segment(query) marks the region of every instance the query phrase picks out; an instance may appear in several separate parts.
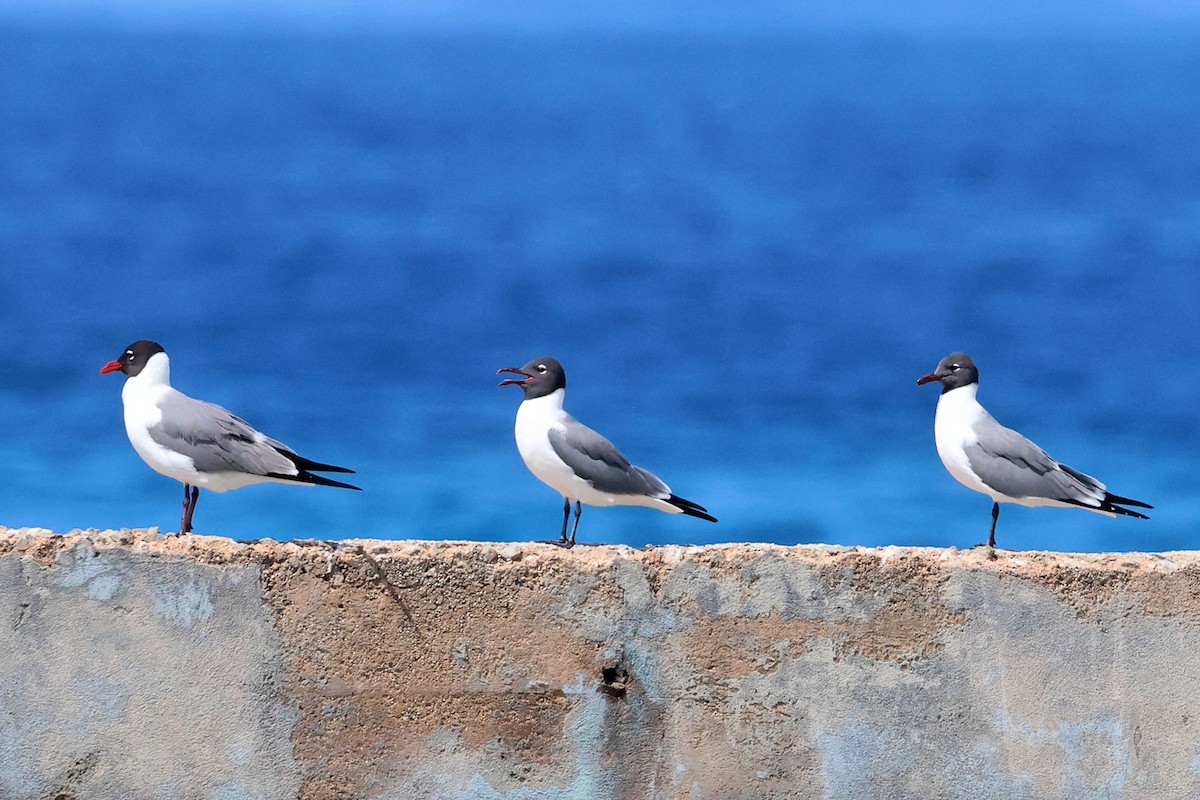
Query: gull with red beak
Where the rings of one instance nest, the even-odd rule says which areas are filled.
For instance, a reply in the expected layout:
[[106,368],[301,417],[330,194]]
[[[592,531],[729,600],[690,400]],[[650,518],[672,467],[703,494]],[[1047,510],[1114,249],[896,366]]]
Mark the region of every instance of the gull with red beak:
[[959,351],[942,358],[936,370],[917,379],[918,386],[937,381],[943,386],[935,414],[935,444],[942,462],[951,475],[962,484],[993,499],[992,521],[986,546],[995,547],[995,529],[1001,501],[1027,506],[1077,507],[1109,516],[1125,515],[1145,520],[1149,517],[1121,505],[1150,509],[1148,504],[1109,493],[1103,483],[1054,460],[1037,445],[1019,433],[1001,425],[977,402],[978,370],[970,357]]
[[320,485],[359,490],[356,486],[328,479],[313,472],[353,473],[349,469],[316,462],[299,456],[285,445],[258,432],[224,408],[188,397],[171,386],[169,358],[159,343],[141,339],[129,345],[119,357],[100,368],[100,374],[120,371],[127,376],[122,393],[126,433],[137,454],[154,470],[184,484],[184,503],[179,532],[184,535],[192,530],[192,518],[201,486],[217,493],[252,484],[269,482],[306,485]]
[[[680,513],[713,522],[717,521],[705,508],[673,494],[669,486],[653,474],[632,464],[604,437],[576,420],[563,409],[566,381],[562,365],[554,358],[546,357],[533,360],[521,368],[509,367],[498,370],[497,374],[510,373],[522,376],[518,379],[505,379],[499,385],[518,385],[524,391],[524,398],[516,414],[515,439],[522,459],[533,475],[561,494],[564,500],[561,538],[555,543],[568,548],[574,545],[583,503],[599,506],[626,505],[649,507],[676,514]],[[575,519],[568,539],[567,529],[572,501],[575,505]]]

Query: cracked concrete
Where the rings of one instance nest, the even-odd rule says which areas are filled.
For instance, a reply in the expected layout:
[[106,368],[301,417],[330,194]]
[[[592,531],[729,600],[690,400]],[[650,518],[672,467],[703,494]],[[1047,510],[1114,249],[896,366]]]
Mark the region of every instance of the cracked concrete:
[[253,542],[142,531],[71,532],[0,530],[0,793],[2,798],[304,798],[496,798],[1030,798],[1200,797],[1200,699],[1200,555],[1193,553],[1080,555],[899,548],[782,547],[747,544],[643,549],[445,542]]

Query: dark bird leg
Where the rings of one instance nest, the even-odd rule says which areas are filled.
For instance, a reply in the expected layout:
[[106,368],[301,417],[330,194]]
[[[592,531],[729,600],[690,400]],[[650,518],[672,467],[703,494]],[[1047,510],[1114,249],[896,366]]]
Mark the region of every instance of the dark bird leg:
[[187,532],[187,519],[190,506],[190,486],[184,483],[184,493],[181,518],[178,534],[182,534]]
[[567,529],[570,512],[570,501],[564,497],[564,513],[560,538],[560,544],[566,544],[567,540]]
[[188,514],[187,524],[189,533],[192,532],[192,518],[197,505],[200,492],[198,486],[192,486],[192,494],[191,507]]
[[987,542],[987,546],[993,548],[995,547],[995,531],[1000,509],[998,502],[994,502],[991,515],[992,521]]
[[190,533],[192,529],[192,518],[199,494],[199,487],[191,487],[185,483],[184,494],[183,512],[181,520],[179,533],[182,534]]
[[572,528],[570,539],[566,546],[571,548],[575,543],[575,538],[581,514],[581,502],[577,500],[575,507],[575,515],[574,524]]
[[[538,543],[551,544],[569,549],[574,545],[574,528],[572,531],[570,539],[568,539],[567,530],[570,514],[570,510],[571,504],[570,500],[564,497],[564,512],[560,539],[543,541]],[[577,529],[579,512],[577,503],[576,521],[575,526]]]

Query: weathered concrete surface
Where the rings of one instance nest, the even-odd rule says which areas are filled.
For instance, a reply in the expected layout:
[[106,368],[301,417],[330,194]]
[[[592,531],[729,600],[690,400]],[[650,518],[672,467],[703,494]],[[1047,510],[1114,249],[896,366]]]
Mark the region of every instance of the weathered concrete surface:
[[0,530],[0,798],[307,798],[963,798],[1199,798],[1200,789],[1200,553],[1088,556],[901,548],[868,549],[750,545],[645,549],[428,542],[238,543],[214,537],[163,537],[152,531],[76,533]]

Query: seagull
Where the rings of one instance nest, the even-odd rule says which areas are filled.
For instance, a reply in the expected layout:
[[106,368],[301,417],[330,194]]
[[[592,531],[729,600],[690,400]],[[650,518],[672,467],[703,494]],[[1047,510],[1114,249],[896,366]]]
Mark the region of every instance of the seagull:
[[[498,370],[496,374],[511,373],[523,376],[519,379],[504,379],[498,386],[517,385],[525,392],[516,416],[515,437],[520,456],[534,476],[560,493],[564,500],[562,530],[558,545],[569,548],[574,545],[583,503],[599,506],[623,505],[644,506],[676,514],[681,513],[713,522],[717,521],[704,507],[674,495],[669,486],[653,474],[632,464],[603,436],[574,419],[563,407],[566,382],[564,369],[557,359],[546,357],[533,360],[520,368],[508,367]],[[568,540],[567,527],[572,500],[575,504],[574,524]]]
[[218,492],[264,482],[309,485],[313,484],[357,490],[361,489],[311,473],[316,472],[354,473],[350,469],[311,461],[296,454],[289,447],[254,430],[247,423],[220,406],[189,397],[170,386],[170,361],[161,344],[143,339],[130,344],[120,356],[102,366],[100,374],[120,371],[127,376],[122,392],[126,433],[137,454],[154,470],[184,484],[184,502],[179,534],[192,531],[192,518],[201,487]]
[[995,548],[995,529],[1001,501],[1027,506],[1078,507],[1113,517],[1119,514],[1144,519],[1147,515],[1122,507],[1154,508],[1146,503],[1109,493],[1103,483],[1053,459],[1037,445],[1019,433],[1001,425],[977,402],[978,371],[971,357],[956,351],[942,359],[935,371],[918,378],[917,385],[940,381],[943,387],[938,403],[934,423],[936,448],[945,467],[960,484],[993,498],[992,521],[986,546]]

